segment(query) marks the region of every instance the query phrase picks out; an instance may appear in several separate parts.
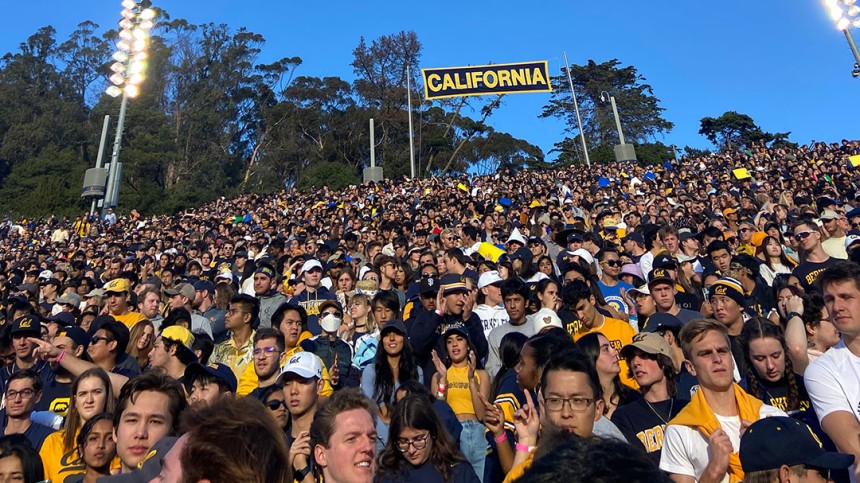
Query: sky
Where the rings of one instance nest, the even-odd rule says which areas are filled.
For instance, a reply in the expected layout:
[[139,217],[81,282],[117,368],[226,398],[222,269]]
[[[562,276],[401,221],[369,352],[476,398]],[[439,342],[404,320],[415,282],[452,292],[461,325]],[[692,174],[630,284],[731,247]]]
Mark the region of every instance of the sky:
[[[414,30],[423,46],[421,68],[548,60],[551,75],[558,74],[566,51],[570,63],[603,62],[617,57],[623,65],[634,65],[661,101],[664,117],[676,125],[672,131],[655,139],[668,145],[712,147],[698,132],[700,119],[733,110],[748,114],[767,132],[791,132],[790,140],[800,143],[857,138],[856,113],[860,104],[860,79],[852,78],[853,59],[844,35],[834,27],[822,0],[724,0],[717,2],[663,0],[652,2],[578,0],[521,2],[498,0],[494,2],[435,1],[431,2],[360,1],[296,2],[269,0],[152,0],[155,7],[166,10],[172,18],[184,18],[193,23],[224,23],[234,28],[245,27],[267,38],[260,63],[297,55],[304,60],[296,75],[337,76],[352,81],[352,52],[362,36],[368,40],[405,30]],[[114,28],[119,19],[120,1],[82,0],[74,2],[32,0],[5,4],[7,23],[0,31],[0,53],[16,51],[20,43],[42,26],[52,25],[62,42],[80,21],[93,20],[104,29]],[[487,124],[537,145],[547,153],[564,137],[564,125],[558,120],[538,117],[550,93],[508,95]]]

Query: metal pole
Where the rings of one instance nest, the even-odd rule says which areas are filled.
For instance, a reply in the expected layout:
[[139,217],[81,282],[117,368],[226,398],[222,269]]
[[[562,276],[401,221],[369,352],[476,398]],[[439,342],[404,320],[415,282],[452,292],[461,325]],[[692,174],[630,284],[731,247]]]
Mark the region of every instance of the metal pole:
[[621,146],[626,143],[625,142],[618,113],[614,96],[610,96],[610,101],[613,112],[618,133]]
[[410,66],[407,65],[407,86],[408,108],[409,143],[410,153],[410,160],[411,178],[415,179],[415,157],[414,153],[413,130],[412,112],[411,91],[411,81]]
[[577,121],[582,145],[587,165],[589,168],[591,167],[590,160],[583,129],[576,95],[570,72],[570,68],[566,54],[566,52],[563,52],[567,74],[571,90],[575,111]]
[[849,27],[843,30],[852,52],[856,63],[860,64],[860,52],[850,32]]
[[112,203],[115,203],[118,199],[119,188],[120,186],[117,179],[119,156],[124,125],[124,121],[128,99],[127,93],[123,92],[119,117],[111,160],[106,193],[103,205],[103,215],[107,213],[107,208],[112,207]]
[[[103,128],[100,140],[100,142],[96,164],[95,168],[101,168],[103,165],[104,152],[109,128],[110,120],[110,115],[105,115],[103,124]],[[92,201],[90,210],[89,214],[91,217],[94,213],[97,201],[95,196]]]
[[375,168],[375,143],[374,124],[374,120],[372,117],[369,121],[370,137],[370,156],[371,168]]

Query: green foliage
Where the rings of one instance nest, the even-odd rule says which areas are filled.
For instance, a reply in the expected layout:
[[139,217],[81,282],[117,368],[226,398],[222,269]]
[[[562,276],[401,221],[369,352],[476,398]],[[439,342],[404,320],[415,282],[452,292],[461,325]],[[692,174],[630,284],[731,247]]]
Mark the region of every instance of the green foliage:
[[361,184],[361,177],[356,171],[347,169],[340,163],[334,162],[323,161],[315,163],[302,173],[297,187],[301,189],[312,189],[315,187],[324,185],[336,189],[344,188],[350,185]]
[[[402,32],[359,43],[353,52],[355,79],[297,76],[303,59],[288,56],[265,65],[259,62],[266,40],[257,33],[220,24],[195,25],[160,11],[149,47],[146,77],[139,98],[129,99],[119,158],[123,168],[119,210],[137,209],[144,213],[171,213],[218,197],[250,191],[265,193],[285,187],[344,186],[361,182],[361,171],[370,161],[368,119],[375,119],[376,160],[390,178],[410,174],[407,87],[411,81],[416,159],[420,176],[545,166],[543,152],[536,146],[490,127],[486,121],[502,104],[501,96],[425,102],[419,81],[421,44],[414,32]],[[110,161],[120,101],[104,94],[116,30],[103,32],[94,22],[84,21],[64,40],[58,41],[53,27],[43,27],[0,61],[0,192],[10,208],[27,214],[83,212],[90,204],[79,197],[84,170],[94,166],[104,115],[112,116],[104,162]]]
[[[660,101],[654,94],[652,88],[633,66],[622,66],[619,60],[614,59],[599,64],[590,59],[585,65],[572,65],[570,71],[576,94],[588,149],[603,145],[617,144],[618,136],[614,116],[609,102],[601,102],[601,93],[605,92],[615,97],[618,113],[626,141],[633,144],[650,142],[656,135],[668,132],[675,125],[662,117],[665,109],[659,106]],[[562,69],[561,75],[552,78],[553,85],[561,87],[553,91],[550,101],[544,107],[540,117],[554,117],[564,120],[569,137],[556,144],[553,152],[559,152],[559,161],[566,163],[585,163],[584,157],[574,143],[580,143],[578,127],[566,69]]]
[[716,118],[707,117],[701,118],[699,134],[703,135],[720,150],[731,150],[749,147],[755,144],[772,144],[777,147],[794,147],[798,145],[787,140],[791,133],[769,133],[760,128],[749,115],[739,113],[735,111],[728,111]]
[[[634,144],[637,157],[639,163],[645,165],[659,165],[666,161],[674,158],[671,146],[667,146],[662,143],[659,142],[655,143]],[[614,145],[605,144],[589,150],[590,159],[593,164],[606,164],[615,163]]]

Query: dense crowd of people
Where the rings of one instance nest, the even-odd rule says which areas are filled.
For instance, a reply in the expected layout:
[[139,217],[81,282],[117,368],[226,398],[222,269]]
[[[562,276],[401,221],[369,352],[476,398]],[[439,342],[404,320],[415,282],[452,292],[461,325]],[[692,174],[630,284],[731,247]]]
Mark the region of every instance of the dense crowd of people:
[[28,220],[5,217],[0,225],[0,389],[2,393],[0,480],[32,482],[158,481],[169,482],[503,482],[518,481],[719,482],[858,481],[860,448],[860,178],[849,158],[860,155],[860,140],[781,149],[753,146],[743,151],[668,161],[659,167],[630,163],[430,180],[389,180],[352,187],[224,198],[171,217],[136,213]]

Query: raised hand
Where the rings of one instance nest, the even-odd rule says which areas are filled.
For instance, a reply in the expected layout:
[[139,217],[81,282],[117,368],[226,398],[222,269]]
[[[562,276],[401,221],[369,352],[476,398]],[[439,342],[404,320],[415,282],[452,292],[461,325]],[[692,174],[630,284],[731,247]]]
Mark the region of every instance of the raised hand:
[[540,425],[540,420],[537,408],[529,391],[526,389],[525,394],[527,402],[522,408],[515,412],[514,417],[514,423],[517,434],[517,442],[530,446],[535,446],[537,442],[537,438]]
[[481,402],[485,408],[484,424],[494,437],[500,437],[505,432],[504,425],[504,414],[500,405],[489,403],[483,395],[479,393],[478,395]]
[[439,357],[436,351],[432,349],[431,354],[431,358],[435,368],[440,377],[440,381],[447,380],[447,368],[443,362]]

